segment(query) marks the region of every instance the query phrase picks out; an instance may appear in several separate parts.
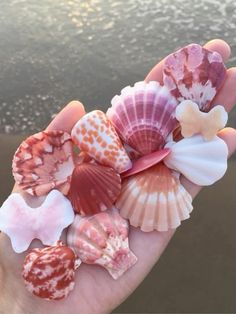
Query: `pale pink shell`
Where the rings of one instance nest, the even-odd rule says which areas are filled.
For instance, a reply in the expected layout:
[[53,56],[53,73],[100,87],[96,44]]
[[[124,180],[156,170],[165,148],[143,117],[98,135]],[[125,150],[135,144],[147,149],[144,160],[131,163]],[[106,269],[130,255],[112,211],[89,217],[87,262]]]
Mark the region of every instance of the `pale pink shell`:
[[70,186],[70,181],[74,166],[73,146],[71,138],[69,134],[62,131],[44,131],[33,135],[26,139],[19,147],[14,155],[12,167],[13,169],[13,175],[17,184],[24,190],[32,195],[42,196],[46,194],[53,189],[59,189],[63,194],[67,194]]
[[107,270],[114,279],[118,278],[127,270],[136,263],[137,259],[135,255],[129,250],[128,235],[128,222],[120,216],[117,210],[115,208],[95,215],[82,218],[77,214],[73,223],[69,228],[67,235],[67,242],[70,247],[74,249],[79,258],[85,263],[90,264],[97,264],[107,269]]
[[97,161],[102,164],[114,168],[117,172],[121,173],[131,168],[132,164],[122,144],[120,139],[111,123],[103,112],[98,110],[95,110],[83,116],[77,123],[72,130],[71,134],[74,142],[81,150],[89,155]]
[[207,112],[210,109],[212,100],[224,82],[226,75],[226,69],[221,56],[218,52],[212,52],[196,44],[191,44],[170,55],[165,59],[163,70],[163,78],[164,84],[170,91],[173,96],[180,102],[184,100],[191,100],[197,103],[200,109]]
[[9,236],[11,240],[12,246],[15,252],[20,253],[27,250],[32,240],[36,238],[42,241],[43,244],[48,245],[53,245],[60,237],[63,230],[73,222],[74,218],[74,211],[68,199],[63,194],[56,190],[52,190],[48,195],[40,207],[34,208],[29,207],[21,195],[17,193],[14,193],[9,196],[0,209],[0,230]]
[[192,207],[192,199],[190,195],[181,184],[179,180],[179,175],[166,167],[163,163],[160,163],[142,172],[123,181],[121,193],[116,203],[116,206],[120,211],[121,216],[129,220],[131,225],[135,227],[140,227],[142,231],[148,232],[153,230],[164,231],[178,227],[182,220],[189,218]]
[[59,242],[54,246],[43,248],[35,248],[28,253],[24,261],[22,272],[22,274],[26,288],[29,292],[41,298],[48,300],[60,300],[68,296],[69,293],[74,289],[75,283],[74,281],[76,268],[79,266],[80,262],[76,257],[73,251],[68,247]]
[[72,174],[71,187],[69,192],[68,197],[71,201],[73,207],[76,212],[82,215],[86,215],[95,214],[110,208],[112,208],[113,205],[121,191],[121,180],[120,176],[113,168],[96,164],[88,163],[83,163],[78,165],[77,165]]
[[162,86],[157,82],[152,81],[148,83],[144,82],[138,82],[132,87],[129,86],[122,89],[120,96],[116,96],[111,100],[112,105],[107,112],[108,117],[115,127],[117,132],[124,142],[143,155],[151,153],[163,147],[169,134],[176,126],[178,122],[175,118],[175,111],[177,103],[165,86]]

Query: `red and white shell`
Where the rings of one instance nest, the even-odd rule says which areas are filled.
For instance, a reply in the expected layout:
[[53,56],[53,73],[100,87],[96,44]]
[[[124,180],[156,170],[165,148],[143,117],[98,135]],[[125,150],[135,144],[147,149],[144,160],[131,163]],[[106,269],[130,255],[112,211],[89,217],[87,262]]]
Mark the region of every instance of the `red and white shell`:
[[72,140],[68,133],[61,131],[46,131],[40,132],[29,137],[21,144],[14,155],[12,167],[13,171],[13,175],[16,182],[21,188],[30,194],[38,196],[45,195],[53,189],[57,189],[66,195],[70,187],[70,181],[74,166],[74,160]]
[[30,251],[30,252],[26,257],[23,265],[22,274],[26,288],[29,292],[41,298],[49,300],[59,300],[65,298],[73,289],[75,285],[74,281],[76,268],[80,266],[80,261],[77,259],[73,250],[59,242],[57,245],[44,248],[36,248]]
[[106,269],[114,279],[118,278],[126,271],[137,262],[137,258],[129,248],[128,235],[129,226],[127,221],[119,215],[118,209],[114,208],[92,216],[83,217],[83,218],[77,215],[72,225],[69,227],[67,235],[67,242],[70,247],[72,247],[83,263],[100,265]]

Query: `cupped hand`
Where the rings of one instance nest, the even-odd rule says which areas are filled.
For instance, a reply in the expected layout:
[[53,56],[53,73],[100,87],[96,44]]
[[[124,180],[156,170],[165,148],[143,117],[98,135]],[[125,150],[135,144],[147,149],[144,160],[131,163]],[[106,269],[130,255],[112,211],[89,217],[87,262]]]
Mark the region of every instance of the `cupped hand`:
[[[36,297],[29,294],[25,288],[21,275],[21,270],[24,258],[28,252],[17,254],[12,250],[10,239],[1,232],[0,237],[0,314],[7,314],[23,313],[27,314],[36,313],[45,314],[49,313],[66,314],[73,314],[108,313],[126,299],[136,288],[150,271],[157,261],[173,235],[175,231],[145,233],[137,229],[131,227],[130,232],[130,246],[132,250],[138,258],[138,263],[116,281],[111,278],[107,271],[97,266],[93,266],[82,264],[76,272],[76,284],[75,288],[66,299],[59,301],[47,301]],[[70,132],[75,123],[83,116],[85,112],[83,106],[80,102],[73,101],[64,108],[49,125],[47,130],[62,130]],[[236,91],[235,87],[236,77],[236,68],[227,69],[227,74],[225,82],[222,88],[215,98],[214,103],[219,104],[224,104],[226,111],[231,111],[236,101]],[[230,55],[230,48],[223,40],[214,40],[207,43],[205,46],[208,50],[219,52],[226,63]],[[236,130],[230,128],[226,128],[217,134],[227,143],[229,150],[229,156],[236,150]],[[154,80],[162,82],[162,71],[163,61],[162,61],[154,67],[146,77],[146,81]],[[13,191],[18,192],[23,194],[28,204],[33,207],[39,206],[43,198],[36,198],[28,195],[15,186]],[[182,178],[182,182],[186,189],[190,192],[194,198],[202,188],[190,182],[186,178]],[[31,243],[31,248],[43,246],[39,241],[35,240]],[[65,241],[65,232],[62,237]]]

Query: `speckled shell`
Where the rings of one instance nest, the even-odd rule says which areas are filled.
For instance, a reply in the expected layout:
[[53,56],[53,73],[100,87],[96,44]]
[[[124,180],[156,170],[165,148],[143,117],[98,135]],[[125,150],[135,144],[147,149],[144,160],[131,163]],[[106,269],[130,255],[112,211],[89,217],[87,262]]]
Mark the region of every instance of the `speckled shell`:
[[216,136],[210,141],[205,141],[201,135],[196,135],[189,138],[185,138],[176,143],[175,142],[171,142],[166,145],[166,147],[171,149],[171,153],[164,159],[164,163],[170,168],[176,170],[182,174],[192,182],[198,185],[202,186],[206,186],[211,185],[223,177],[227,169],[228,148],[226,144],[223,140]]
[[120,192],[121,188],[121,180],[120,176],[113,168],[89,163],[83,163],[76,166],[72,175],[71,186],[68,197],[71,201],[73,207],[76,212],[82,215],[89,215],[98,213],[112,207],[118,196]]
[[30,251],[25,258],[22,271],[22,274],[26,288],[29,292],[41,298],[48,300],[60,300],[68,296],[68,295],[74,288],[75,284],[74,280],[76,268],[80,265],[80,261],[76,257],[73,251],[68,247],[59,242],[54,246],[43,248],[37,248]]
[[17,184],[24,190],[32,195],[36,195],[38,196],[45,195],[53,189],[59,189],[63,194],[67,194],[70,186],[71,175],[74,168],[74,161],[72,141],[70,135],[62,131],[44,131],[33,135],[26,139],[19,147],[14,155],[12,167],[13,171],[13,175]]
[[211,102],[225,80],[226,74],[226,69],[220,54],[216,52],[212,52],[196,44],[191,44],[171,54],[165,59],[163,69],[163,80],[164,84],[170,91],[173,96],[180,102],[184,100],[191,100],[197,103],[199,107],[202,111],[208,112],[211,107]]
[[154,230],[161,231],[167,231],[170,229],[176,228],[180,225],[182,220],[188,219],[192,210],[192,199],[190,195],[181,184],[179,180],[179,175],[166,167],[162,162],[150,168],[123,181],[121,193],[116,203],[116,206],[120,211],[121,216],[129,220],[131,225],[135,227],[140,227],[142,231],[149,232]]
[[89,155],[97,161],[102,164],[114,168],[117,172],[121,173],[131,168],[132,164],[122,144],[120,139],[111,123],[103,112],[98,110],[95,110],[87,114],[82,117],[73,128],[71,134],[74,142],[81,150]]
[[124,142],[143,155],[151,153],[163,147],[166,141],[168,135],[176,126],[178,122],[175,118],[175,110],[177,103],[165,86],[162,86],[157,82],[152,81],[148,83],[144,82],[138,82],[132,87],[128,86],[121,90],[121,95],[114,97],[111,102],[112,103],[112,107],[108,109],[107,114],[108,117],[115,127],[117,132]]
[[69,228],[67,235],[67,242],[70,247],[72,247],[83,263],[100,265],[106,269],[114,279],[118,278],[132,266],[136,263],[137,259],[135,255],[129,250],[128,235],[128,222],[119,215],[117,209],[113,208],[113,209],[92,216],[88,216],[83,218],[77,215],[73,223]]
[[43,244],[48,245],[53,245],[60,238],[62,231],[72,223],[74,219],[74,212],[70,202],[63,194],[56,190],[52,190],[47,196],[43,203],[38,208],[32,208],[27,205],[23,197],[19,193],[14,193],[9,196],[0,209],[0,230],[7,234],[11,240],[13,249],[17,254],[27,250],[32,240],[36,238],[42,241]]

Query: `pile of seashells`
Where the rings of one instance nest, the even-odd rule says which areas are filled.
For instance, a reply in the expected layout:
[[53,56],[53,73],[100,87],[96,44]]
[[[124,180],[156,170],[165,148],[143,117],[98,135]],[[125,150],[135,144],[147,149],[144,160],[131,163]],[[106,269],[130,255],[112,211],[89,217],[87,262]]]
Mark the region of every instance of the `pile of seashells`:
[[[226,173],[228,152],[227,146],[223,140],[217,136],[217,132],[226,126],[228,116],[223,106],[212,106],[212,101],[225,79],[226,69],[218,52],[211,52],[196,44],[191,44],[170,55],[165,59],[163,67],[163,85],[155,81],[135,83],[133,87],[125,87],[119,96],[114,97],[106,114],[101,111],[95,110],[83,116],[73,127],[71,134],[61,131],[43,131],[27,138],[16,151],[13,160],[13,174],[16,182],[21,190],[37,197],[46,196],[40,208],[30,208],[21,194],[12,193],[0,208],[0,229],[10,237],[13,249],[18,253],[26,251],[34,238],[40,239],[46,247],[33,249],[26,255],[22,272],[26,287],[33,294],[48,300],[58,300],[66,297],[74,287],[75,270],[79,267],[80,263],[95,264],[105,267],[115,280],[137,262],[137,257],[129,250],[128,235],[129,223],[145,232],[156,230],[162,232],[179,226],[182,220],[189,218],[192,208],[192,198],[180,182],[180,175],[184,175],[190,181],[200,186],[211,185]],[[59,241],[63,230],[68,227],[66,245]],[[81,152],[75,153],[75,145]]]

